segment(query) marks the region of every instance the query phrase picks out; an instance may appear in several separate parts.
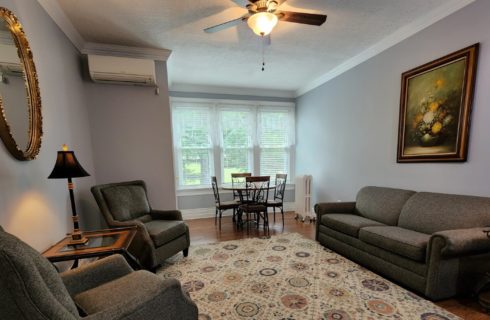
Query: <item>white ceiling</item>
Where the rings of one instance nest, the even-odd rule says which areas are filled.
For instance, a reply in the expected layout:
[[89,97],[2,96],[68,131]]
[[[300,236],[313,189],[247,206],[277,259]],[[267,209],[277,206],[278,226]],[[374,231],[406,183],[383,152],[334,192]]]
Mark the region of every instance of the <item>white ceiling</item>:
[[173,84],[269,89],[294,91],[301,90],[309,83],[327,74],[342,64],[396,32],[428,15],[439,10],[450,2],[463,2],[460,0],[289,0],[280,7],[284,10],[328,14],[327,22],[320,27],[281,22],[272,32],[272,45],[266,49],[266,70],[261,72],[261,40],[245,24],[213,34],[203,33],[203,28],[239,17],[247,12],[230,0],[82,0],[57,0],[62,10],[85,41],[134,46],[171,49],[172,53],[169,63],[169,76]]

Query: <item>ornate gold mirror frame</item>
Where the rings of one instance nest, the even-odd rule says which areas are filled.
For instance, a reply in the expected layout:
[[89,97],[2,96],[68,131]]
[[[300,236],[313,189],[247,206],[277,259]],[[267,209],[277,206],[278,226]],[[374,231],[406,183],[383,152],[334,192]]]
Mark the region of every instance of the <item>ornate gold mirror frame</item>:
[[20,60],[24,70],[24,77],[27,94],[27,100],[29,119],[28,143],[24,151],[20,149],[12,134],[12,132],[5,115],[5,109],[0,95],[0,137],[9,151],[16,159],[24,161],[29,160],[33,160],[39,152],[41,146],[42,128],[41,101],[37,75],[32,53],[29,44],[22,27],[16,16],[8,9],[0,7],[0,16],[6,24],[10,31],[16,46]]

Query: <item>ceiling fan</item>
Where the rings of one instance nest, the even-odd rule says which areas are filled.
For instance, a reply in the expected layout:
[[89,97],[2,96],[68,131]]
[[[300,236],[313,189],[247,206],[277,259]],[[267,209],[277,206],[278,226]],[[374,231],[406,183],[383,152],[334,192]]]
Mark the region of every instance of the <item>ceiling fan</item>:
[[326,21],[327,15],[294,12],[278,10],[278,7],[283,4],[287,0],[231,0],[240,6],[245,7],[248,11],[248,13],[239,18],[223,23],[204,29],[205,32],[212,33],[216,32],[238,25],[243,22],[247,21],[248,26],[258,35],[263,37],[268,35],[276,25],[278,21],[284,21],[302,24],[321,26]]

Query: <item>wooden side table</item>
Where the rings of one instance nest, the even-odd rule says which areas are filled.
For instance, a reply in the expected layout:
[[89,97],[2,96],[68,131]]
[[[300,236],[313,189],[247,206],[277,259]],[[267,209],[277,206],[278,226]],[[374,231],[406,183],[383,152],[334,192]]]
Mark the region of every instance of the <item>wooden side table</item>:
[[141,266],[137,259],[127,251],[136,233],[136,227],[130,227],[126,228],[122,228],[108,229],[95,231],[83,232],[83,236],[88,237],[88,243],[74,246],[68,244],[71,238],[69,235],[42,253],[42,255],[52,262],[57,262],[74,260],[72,269],[77,267],[80,259],[108,256],[114,254],[122,254],[134,269],[141,269]]

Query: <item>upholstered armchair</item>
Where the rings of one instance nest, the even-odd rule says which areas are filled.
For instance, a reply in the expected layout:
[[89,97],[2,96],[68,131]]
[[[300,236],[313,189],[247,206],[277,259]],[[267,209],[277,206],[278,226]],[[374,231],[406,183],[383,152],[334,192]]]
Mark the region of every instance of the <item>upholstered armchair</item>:
[[190,243],[188,226],[183,222],[181,212],[177,210],[160,211],[152,209],[148,201],[145,181],[133,181],[93,186],[91,190],[100,209],[109,227],[116,228],[116,227],[137,226],[137,233],[129,249],[130,253],[135,256],[146,269],[153,270],[168,258],[181,251],[187,256]]
[[133,271],[121,255],[114,255],[66,272],[59,274],[51,263],[32,248],[14,236],[0,228],[0,319],[74,320],[79,319],[95,320],[136,319],[160,320],[165,319],[171,320],[178,319],[185,320],[198,318],[198,310],[196,305],[182,290],[180,283],[175,279],[165,280],[148,271]]

